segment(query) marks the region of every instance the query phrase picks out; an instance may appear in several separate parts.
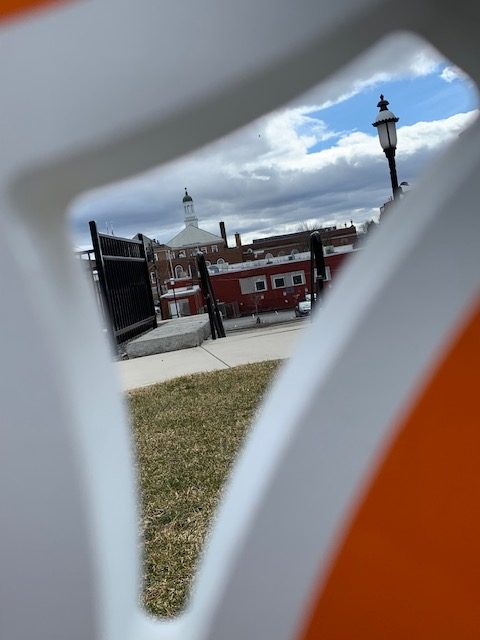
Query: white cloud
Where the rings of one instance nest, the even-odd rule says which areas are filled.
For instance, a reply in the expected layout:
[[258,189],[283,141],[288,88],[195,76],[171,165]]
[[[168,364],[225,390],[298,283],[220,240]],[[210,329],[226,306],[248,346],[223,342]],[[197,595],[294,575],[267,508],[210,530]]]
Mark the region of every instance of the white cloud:
[[[253,123],[193,154],[124,183],[103,188],[80,198],[73,207],[77,244],[88,244],[87,220],[96,218],[101,229],[110,220],[119,235],[134,235],[137,231],[165,242],[178,231],[183,223],[182,195],[186,185],[193,198],[203,228],[218,233],[218,221],[224,220],[230,233],[241,231],[246,241],[255,236],[292,231],[302,219],[319,219],[330,224],[340,224],[351,219],[361,222],[374,216],[390,193],[388,169],[374,132],[370,135],[357,131],[332,130],[318,115],[328,106],[345,100],[368,87],[391,79],[424,76],[436,71],[441,62],[438,52],[412,36],[385,41],[330,80],[288,106]],[[473,114],[458,114],[448,119],[400,127],[397,158],[400,179],[413,183],[431,154],[466,127]],[[308,153],[319,142],[324,148],[314,153]]]
[[[223,141],[193,156],[147,175],[131,184],[123,185],[114,197],[106,191],[101,198],[97,193],[85,200],[79,211],[85,228],[88,217],[96,217],[100,226],[111,220],[117,234],[133,235],[139,231],[165,242],[176,233],[183,224],[182,190],[185,183],[194,198],[196,209],[203,228],[218,233],[218,221],[225,220],[230,235],[239,230],[247,242],[254,237],[293,230],[300,221],[307,219],[320,219],[326,224],[342,224],[351,220],[360,223],[378,214],[378,207],[391,195],[387,164],[374,133],[352,132],[342,133],[332,147],[308,155],[304,136],[295,134],[295,126],[299,119],[287,112],[283,117],[278,115],[265,137],[258,139],[257,128],[251,124],[250,131],[238,131],[227,144]],[[472,112],[433,122],[422,122],[398,128],[397,165],[400,179],[415,183],[417,176],[432,154],[462,131],[476,114]]]
[[441,71],[440,77],[448,83],[450,83],[456,80],[466,80],[468,77],[459,67],[455,66],[447,66]]
[[359,57],[334,76],[319,85],[295,102],[305,102],[309,104],[315,104],[317,110],[322,110],[349,99],[366,89],[395,79],[423,77],[435,72],[444,60],[437,50],[423,40],[412,34],[402,33],[386,38]]

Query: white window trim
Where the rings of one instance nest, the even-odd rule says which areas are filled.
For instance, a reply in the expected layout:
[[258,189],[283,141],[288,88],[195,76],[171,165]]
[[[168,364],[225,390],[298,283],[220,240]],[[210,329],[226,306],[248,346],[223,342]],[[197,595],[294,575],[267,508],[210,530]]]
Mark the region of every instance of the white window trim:
[[[325,265],[325,281],[331,281],[331,270],[330,266]],[[314,276],[316,279],[317,275],[317,270],[315,267],[314,272]]]

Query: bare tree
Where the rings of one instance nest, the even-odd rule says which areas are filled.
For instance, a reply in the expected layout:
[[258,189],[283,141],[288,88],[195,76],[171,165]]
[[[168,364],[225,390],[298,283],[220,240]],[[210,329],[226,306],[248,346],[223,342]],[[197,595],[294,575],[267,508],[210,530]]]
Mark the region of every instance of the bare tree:
[[313,231],[317,230],[321,228],[321,224],[319,220],[313,220],[311,221],[304,221],[298,224],[296,228],[297,233],[298,232],[302,232]]
[[378,226],[378,223],[373,219],[371,219],[363,224],[363,231],[366,235],[367,234]]

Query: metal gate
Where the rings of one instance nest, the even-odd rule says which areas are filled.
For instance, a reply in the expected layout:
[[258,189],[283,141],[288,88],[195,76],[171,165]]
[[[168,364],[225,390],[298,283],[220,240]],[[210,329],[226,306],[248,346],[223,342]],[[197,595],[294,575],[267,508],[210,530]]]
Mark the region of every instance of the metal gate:
[[99,282],[111,322],[113,336],[118,344],[124,341],[157,326],[157,322],[144,243],[142,234],[138,235],[139,240],[132,240],[98,233],[97,226],[93,220],[89,223]]

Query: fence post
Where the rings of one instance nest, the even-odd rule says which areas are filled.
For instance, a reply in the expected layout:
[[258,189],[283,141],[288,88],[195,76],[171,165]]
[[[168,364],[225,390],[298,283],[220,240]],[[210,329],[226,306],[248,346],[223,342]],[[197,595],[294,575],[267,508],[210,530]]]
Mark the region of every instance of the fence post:
[[[151,285],[150,273],[148,266],[148,261],[145,246],[144,237],[142,233],[139,233],[138,236],[140,243],[141,241],[140,252],[145,261],[145,274],[148,285],[148,295],[151,306],[154,316],[154,328],[157,328],[158,325],[156,315],[155,307]],[[160,299],[159,302],[160,305]]]
[[106,319],[109,326],[111,338],[114,344],[116,343],[115,334],[115,329],[113,312],[109,290],[105,274],[105,267],[103,257],[97,226],[95,221],[89,221],[89,225],[95,258],[95,264],[99,281],[101,294],[103,299],[103,306],[106,312]]
[[[326,273],[324,256],[323,251],[323,245],[321,235],[317,230],[310,235],[310,278],[311,300],[311,312],[313,313],[314,307],[317,300],[323,293],[324,286],[324,282],[326,278]],[[315,278],[315,267],[317,274]]]
[[221,315],[218,307],[203,253],[199,251],[196,256],[198,269],[200,276],[201,287],[205,300],[209,317],[212,339],[223,338],[226,336]]

